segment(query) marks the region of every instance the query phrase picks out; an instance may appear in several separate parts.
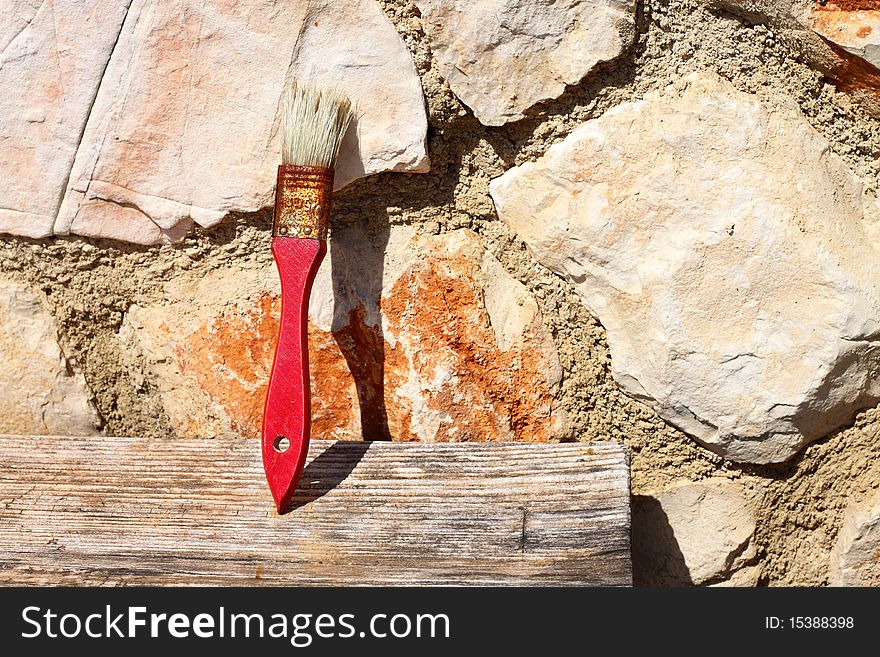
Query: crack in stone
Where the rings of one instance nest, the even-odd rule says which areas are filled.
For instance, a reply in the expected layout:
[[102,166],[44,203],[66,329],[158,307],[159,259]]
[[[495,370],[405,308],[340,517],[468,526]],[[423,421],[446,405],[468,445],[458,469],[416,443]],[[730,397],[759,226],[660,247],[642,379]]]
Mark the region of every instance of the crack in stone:
[[760,559],[757,553],[751,558],[738,564],[737,561],[753,544],[753,536],[749,536],[742,544],[731,550],[725,562],[724,571],[701,582],[698,586],[705,587],[723,583],[731,579],[738,572],[744,569],[758,565],[760,563]]
[[[126,7],[113,44],[95,90],[85,114],[85,118],[82,124],[74,150],[74,155],[66,176],[60,188],[60,192],[56,207],[52,233],[56,235],[55,226],[57,222],[59,213],[67,194],[71,176],[78,157],[85,134],[92,117],[92,111],[102,88],[107,71],[116,51],[121,36],[125,29],[132,2],[130,2]],[[79,207],[76,209],[78,215]]]
[[21,29],[13,37],[0,53],[1,58],[9,48],[16,42],[18,38],[26,29],[32,25],[39,15],[47,0],[43,0],[33,15]]
[[[156,226],[162,232],[166,234],[189,220],[196,223],[191,217],[194,210],[205,212],[214,212],[210,209],[186,203],[168,197],[140,192],[122,185],[98,179],[90,178],[87,188],[83,195],[85,197],[118,206],[124,208],[133,209]],[[130,199],[123,201],[117,200],[100,193],[93,193],[89,196],[93,183],[100,183],[104,185],[111,186],[116,189],[128,192],[139,197],[169,202],[174,204],[186,212],[169,227],[163,227],[155,217],[151,215],[138,204],[136,199]],[[271,206],[264,206],[261,210]]]

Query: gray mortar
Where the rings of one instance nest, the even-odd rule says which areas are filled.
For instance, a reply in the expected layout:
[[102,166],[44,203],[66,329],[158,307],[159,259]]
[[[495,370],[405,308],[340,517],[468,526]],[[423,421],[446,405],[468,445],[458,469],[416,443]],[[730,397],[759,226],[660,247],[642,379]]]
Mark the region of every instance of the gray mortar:
[[[633,494],[647,494],[678,482],[720,475],[741,480],[752,493],[757,509],[757,540],[765,584],[815,585],[827,582],[827,562],[846,504],[866,494],[880,479],[880,415],[874,410],[860,414],[854,425],[808,447],[790,462],[779,466],[745,467],[722,460],[661,420],[652,410],[624,396],[609,375],[609,355],[604,329],[583,307],[571,286],[535,262],[522,242],[496,218],[487,183],[512,166],[536,159],[579,124],[622,102],[637,99],[696,69],[710,69],[771,104],[792,97],[813,126],[830,141],[834,150],[875,189],[880,181],[880,166],[877,162],[880,126],[846,95],[835,92],[772,24],[764,25],[724,12],[713,13],[700,0],[647,0],[640,5],[633,47],[618,59],[600,67],[563,96],[532,109],[525,119],[500,128],[483,127],[448,89],[431,54],[415,5],[404,0],[379,0],[411,52],[423,84],[429,116],[429,150],[433,167],[429,174],[382,174],[354,183],[335,197],[334,222],[364,221],[379,229],[384,224],[414,226],[420,233],[435,234],[466,226],[476,231],[508,272],[532,291],[555,341],[564,370],[560,404],[570,419],[569,440],[612,440],[631,447]],[[139,354],[123,352],[115,336],[130,305],[160,300],[164,283],[178,276],[199,276],[214,268],[264,266],[270,261],[268,211],[230,217],[213,231],[196,231],[179,245],[143,248],[109,242],[62,238],[35,241],[0,236],[0,265],[5,274],[44,292],[48,307],[57,320],[64,350],[86,377],[108,434],[174,436],[153,382]]]

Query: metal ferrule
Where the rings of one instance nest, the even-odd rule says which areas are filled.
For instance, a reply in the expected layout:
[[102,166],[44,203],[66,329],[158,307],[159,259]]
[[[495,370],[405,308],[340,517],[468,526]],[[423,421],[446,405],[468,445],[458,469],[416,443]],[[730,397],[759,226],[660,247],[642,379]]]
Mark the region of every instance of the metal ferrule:
[[332,169],[324,167],[288,165],[280,165],[278,169],[273,226],[273,237],[288,237],[326,240],[329,234],[331,201],[334,175]]

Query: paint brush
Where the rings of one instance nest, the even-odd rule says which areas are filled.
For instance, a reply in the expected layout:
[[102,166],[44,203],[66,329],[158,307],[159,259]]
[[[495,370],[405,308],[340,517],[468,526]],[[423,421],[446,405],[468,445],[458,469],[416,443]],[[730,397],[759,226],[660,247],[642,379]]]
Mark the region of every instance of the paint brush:
[[271,249],[281,278],[281,321],[264,410],[262,445],[264,470],[279,513],[285,511],[300,479],[308,451],[311,421],[307,326],[309,298],[314,279],[326,252],[335,165],[341,143],[352,117],[350,101],[344,94],[332,89],[294,84],[286,92],[282,109],[282,163],[278,168]]

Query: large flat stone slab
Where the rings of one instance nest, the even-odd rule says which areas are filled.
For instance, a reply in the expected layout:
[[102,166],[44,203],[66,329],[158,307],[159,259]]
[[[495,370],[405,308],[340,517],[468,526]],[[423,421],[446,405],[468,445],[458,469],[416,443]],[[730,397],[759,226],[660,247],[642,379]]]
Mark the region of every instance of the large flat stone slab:
[[710,74],[693,74],[662,92],[650,94],[643,101],[624,104],[581,126],[539,160],[508,171],[490,186],[500,217],[518,232],[538,261],[568,280],[607,330],[614,378],[628,394],[654,407],[662,417],[726,458],[760,464],[785,460],[806,444],[849,422],[857,411],[880,400],[880,384],[874,374],[880,366],[880,265],[877,205],[862,183],[790,102],[771,107]]

